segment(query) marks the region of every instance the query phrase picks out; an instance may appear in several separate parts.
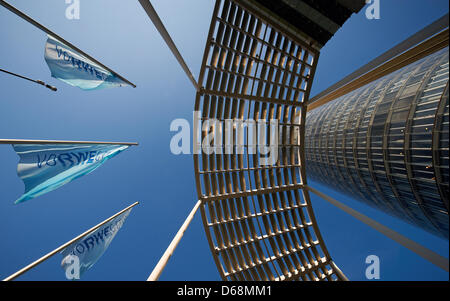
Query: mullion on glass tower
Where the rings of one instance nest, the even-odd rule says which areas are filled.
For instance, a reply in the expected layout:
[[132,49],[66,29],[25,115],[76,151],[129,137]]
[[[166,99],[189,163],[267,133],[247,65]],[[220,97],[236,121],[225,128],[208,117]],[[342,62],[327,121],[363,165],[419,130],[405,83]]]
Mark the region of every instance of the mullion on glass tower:
[[305,149],[308,175],[313,179],[331,186],[391,215],[395,216],[435,234],[448,238],[448,76],[449,72],[448,59],[448,47],[447,47],[381,78],[321,106],[309,112],[307,116]]

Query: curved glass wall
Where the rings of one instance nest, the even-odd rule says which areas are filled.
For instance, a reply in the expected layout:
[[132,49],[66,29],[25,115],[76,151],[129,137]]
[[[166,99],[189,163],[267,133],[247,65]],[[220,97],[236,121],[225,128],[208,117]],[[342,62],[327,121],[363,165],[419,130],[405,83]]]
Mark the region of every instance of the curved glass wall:
[[448,238],[449,233],[448,204],[449,176],[449,111],[448,96],[449,68],[448,47],[443,49],[322,106],[309,112],[306,119],[305,148],[308,177],[333,187],[391,215],[395,216],[435,234]]

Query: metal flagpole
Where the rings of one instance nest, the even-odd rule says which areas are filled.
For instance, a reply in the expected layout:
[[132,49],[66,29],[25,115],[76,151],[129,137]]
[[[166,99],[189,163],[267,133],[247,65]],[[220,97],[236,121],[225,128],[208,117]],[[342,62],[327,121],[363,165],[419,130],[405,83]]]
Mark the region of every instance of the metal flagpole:
[[98,144],[119,145],[138,145],[138,143],[136,142],[112,142],[90,141],[72,141],[50,140],[35,140],[15,139],[0,139],[0,144]]
[[121,214],[139,204],[139,202],[135,202],[135,203],[120,211],[104,221],[88,230],[66,243],[44,256],[25,267],[17,272],[6,278],[2,281],[8,281],[13,280],[44,261],[48,259],[54,255],[60,252],[68,246],[89,233],[94,231]]
[[17,77],[33,82],[41,85],[46,87],[51,90],[56,92],[57,90],[57,88],[53,86],[49,85],[44,82],[40,80],[36,80],[17,74],[0,68],[0,71]]
[[203,201],[199,200],[194,207],[177,233],[163,255],[153,270],[151,274],[146,281],[156,281],[158,280],[168,261],[174,252],[176,248],[184,234],[184,233],[191,222],[202,202]]
[[50,35],[69,47],[78,52],[100,66],[105,69],[114,74],[122,80],[135,88],[137,86],[126,79],[111,69],[95,59],[77,47],[50,30],[28,16],[3,0],[0,0],[0,5],[4,7],[21,18],[43,31]]
[[149,0],[139,0],[141,5],[146,12],[149,17],[164,40],[181,66],[192,83],[197,91],[201,89],[198,84],[177,48],[166,29],[162,22],[157,13],[151,4]]
[[448,259],[417,243],[411,240],[397,232],[375,221],[353,209],[328,196],[321,192],[309,186],[305,185],[304,187],[308,190],[319,196],[350,215],[393,240],[403,246],[407,248],[428,261],[439,267],[449,273],[449,261]]

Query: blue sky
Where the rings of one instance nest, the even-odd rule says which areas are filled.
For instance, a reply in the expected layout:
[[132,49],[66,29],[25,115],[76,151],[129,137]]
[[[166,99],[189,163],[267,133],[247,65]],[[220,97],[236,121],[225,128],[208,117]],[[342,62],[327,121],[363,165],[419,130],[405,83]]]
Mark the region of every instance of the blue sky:
[[[80,20],[68,20],[65,16],[66,3],[62,0],[9,0],[12,4],[136,84],[136,90],[129,87],[86,92],[51,78],[44,60],[45,34],[0,6],[0,68],[45,81],[57,87],[56,93],[34,84],[0,73],[0,138],[121,141],[135,141],[141,144],[122,153],[92,173],[44,196],[18,205],[12,204],[23,192],[24,185],[16,174],[18,158],[10,146],[0,144],[0,247],[0,277],[4,278],[106,218],[136,201],[142,202],[133,211],[107,251],[94,267],[83,275],[83,280],[145,280],[196,202],[193,160],[191,155],[173,155],[170,151],[170,122],[178,117],[191,120],[195,94],[194,89],[137,1],[105,0],[81,0]],[[322,50],[312,91],[314,95],[417,31],[448,12],[448,2],[439,0],[381,0],[381,19],[367,20],[363,11],[352,17]],[[374,254],[381,259],[381,280],[447,280],[449,275],[314,195],[312,203],[323,237],[333,259],[351,280],[365,280],[365,257]],[[212,0],[154,0],[152,2],[194,75],[198,75],[213,7]],[[201,217],[198,213],[162,275],[160,280],[220,280],[204,233]],[[376,211],[360,203],[312,182],[315,187],[441,254],[448,257],[448,242]],[[66,280],[60,265],[61,257],[57,255],[19,278],[23,280]]]

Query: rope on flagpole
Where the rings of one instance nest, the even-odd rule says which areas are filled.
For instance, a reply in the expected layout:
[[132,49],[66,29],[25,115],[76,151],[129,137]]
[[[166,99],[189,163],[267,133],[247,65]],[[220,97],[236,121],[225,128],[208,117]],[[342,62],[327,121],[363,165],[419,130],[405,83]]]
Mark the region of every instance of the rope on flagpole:
[[116,142],[94,141],[73,141],[51,140],[38,140],[16,139],[0,139],[0,144],[85,144],[92,145],[90,144],[109,145],[123,145],[136,146],[139,144],[136,142]]
[[16,77],[30,81],[41,85],[51,90],[56,92],[57,90],[57,88],[53,86],[49,85],[44,82],[40,80],[36,80],[11,72],[0,68],[0,71],[11,75]]
[[88,230],[71,240],[49,253],[20,270],[8,277],[2,280],[5,281],[9,281],[13,280],[26,272],[31,269],[48,259],[54,255],[60,252],[70,245],[86,235],[94,231],[113,219],[118,216],[130,209],[139,204],[139,202],[135,202],[135,203],[122,210],[95,226]]
[[77,52],[113,74],[114,74],[119,78],[134,88],[137,86],[119,74],[103,64],[77,47],[71,43],[67,41],[52,31],[36,21],[16,8],[5,1],[4,0],[0,0],[0,5],[4,7],[21,18],[39,29],[44,32],[58,40],[67,46],[71,48]]

